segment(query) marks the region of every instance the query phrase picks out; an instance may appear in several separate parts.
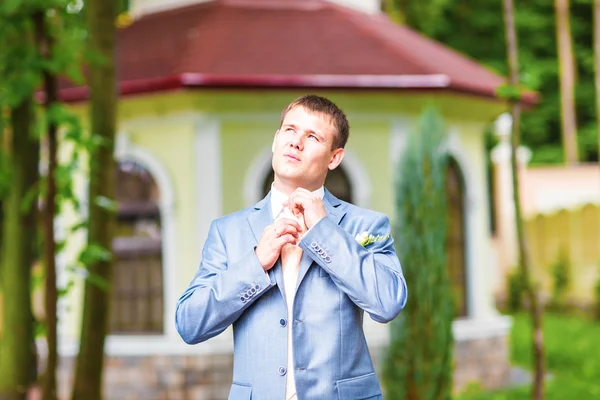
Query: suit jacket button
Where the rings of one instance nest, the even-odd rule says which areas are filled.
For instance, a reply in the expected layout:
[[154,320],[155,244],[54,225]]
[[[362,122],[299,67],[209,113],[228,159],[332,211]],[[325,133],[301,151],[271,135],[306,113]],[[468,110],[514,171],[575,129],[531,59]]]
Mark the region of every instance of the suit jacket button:
[[285,327],[287,324],[287,323],[286,319],[282,319],[284,318],[280,319],[279,324],[280,322],[281,327]]
[[310,246],[312,247],[310,248],[316,249],[318,247],[317,243],[313,241],[314,242],[311,242]]
[[282,366],[278,368],[278,371],[279,375],[284,376],[286,373],[286,368]]
[[331,257],[329,256],[328,255],[325,259],[326,264],[327,263],[330,263],[331,261]]
[[243,297],[242,297],[239,299],[243,302],[244,302],[247,300]]
[[257,283],[254,287],[257,291],[261,289],[261,286],[258,284]]

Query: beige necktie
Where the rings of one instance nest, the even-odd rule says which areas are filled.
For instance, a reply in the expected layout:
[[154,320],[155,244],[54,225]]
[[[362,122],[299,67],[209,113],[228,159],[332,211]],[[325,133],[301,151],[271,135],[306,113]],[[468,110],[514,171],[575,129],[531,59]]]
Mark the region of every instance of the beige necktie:
[[[287,244],[282,248],[281,257],[283,275],[288,315],[288,350],[286,382],[286,394],[285,399],[290,400],[296,398],[296,390],[294,377],[293,358],[292,330],[293,322],[293,306],[300,262],[302,256],[303,250],[295,244]],[[305,233],[306,227],[303,219],[295,217],[287,207],[284,207],[276,219],[283,217],[297,220]]]

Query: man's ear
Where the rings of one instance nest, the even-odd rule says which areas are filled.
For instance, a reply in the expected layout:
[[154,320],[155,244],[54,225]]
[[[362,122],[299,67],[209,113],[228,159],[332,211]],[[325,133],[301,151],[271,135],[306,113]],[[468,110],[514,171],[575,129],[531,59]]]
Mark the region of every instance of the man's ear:
[[344,155],[344,150],[343,148],[339,148],[335,150],[334,151],[332,155],[328,166],[329,170],[334,170],[342,162]]
[[276,137],[279,132],[279,131],[278,129],[275,133],[272,144],[272,149],[271,147],[272,153],[274,153],[275,145],[275,143]]

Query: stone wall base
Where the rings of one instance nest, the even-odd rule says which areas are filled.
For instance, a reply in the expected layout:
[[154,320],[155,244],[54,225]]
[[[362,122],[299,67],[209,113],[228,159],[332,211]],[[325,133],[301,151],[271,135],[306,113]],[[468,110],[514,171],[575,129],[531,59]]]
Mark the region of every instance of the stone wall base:
[[507,336],[499,336],[493,337],[456,341],[454,351],[455,364],[454,379],[454,391],[458,393],[464,390],[471,383],[479,383],[483,388],[494,389],[500,388],[509,384],[510,380],[509,348]]
[[[232,379],[233,354],[216,354],[214,355],[191,355],[187,356],[177,355],[106,357],[104,373],[104,399],[109,400],[220,400],[227,399]],[[74,358],[61,358],[58,379],[58,391],[59,399],[69,400],[73,382]]]

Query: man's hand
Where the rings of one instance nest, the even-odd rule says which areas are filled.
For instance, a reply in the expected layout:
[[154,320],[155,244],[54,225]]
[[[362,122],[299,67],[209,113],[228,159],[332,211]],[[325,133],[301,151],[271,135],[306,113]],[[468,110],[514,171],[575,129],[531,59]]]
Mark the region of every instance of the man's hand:
[[295,244],[297,242],[299,235],[302,230],[298,222],[288,218],[281,218],[272,224],[266,227],[261,236],[255,252],[265,272],[271,269],[279,257],[283,246],[289,243]]
[[302,188],[297,188],[289,197],[287,204],[285,204],[295,216],[304,220],[307,228],[310,229],[318,222],[327,215],[322,199],[318,196],[307,190]]

